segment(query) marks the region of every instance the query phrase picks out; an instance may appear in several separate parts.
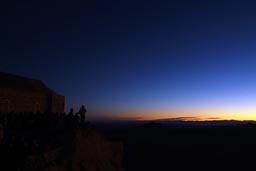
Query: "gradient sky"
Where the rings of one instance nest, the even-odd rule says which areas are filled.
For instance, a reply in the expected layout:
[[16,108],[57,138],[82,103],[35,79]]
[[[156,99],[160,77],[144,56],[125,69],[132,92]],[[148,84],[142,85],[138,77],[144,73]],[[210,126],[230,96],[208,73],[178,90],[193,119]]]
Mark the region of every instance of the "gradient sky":
[[231,119],[256,119],[256,2],[250,1],[190,1],[184,1],[180,0],[167,2],[159,0],[155,1],[130,1],[75,1],[65,2],[59,1],[9,2],[1,5],[1,40],[0,53],[1,57],[0,70],[43,80],[49,87],[66,96],[66,110],[73,106],[76,110],[82,103],[88,107],[88,115],[124,118],[130,117],[155,118],[191,117]]

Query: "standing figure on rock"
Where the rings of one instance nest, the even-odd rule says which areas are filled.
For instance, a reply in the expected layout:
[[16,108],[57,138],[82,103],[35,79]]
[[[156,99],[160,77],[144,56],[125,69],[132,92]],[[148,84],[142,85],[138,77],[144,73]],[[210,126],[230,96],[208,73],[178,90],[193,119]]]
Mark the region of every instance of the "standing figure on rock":
[[81,124],[85,123],[85,118],[87,110],[86,109],[84,106],[85,105],[82,105],[79,111],[80,118],[80,122]]

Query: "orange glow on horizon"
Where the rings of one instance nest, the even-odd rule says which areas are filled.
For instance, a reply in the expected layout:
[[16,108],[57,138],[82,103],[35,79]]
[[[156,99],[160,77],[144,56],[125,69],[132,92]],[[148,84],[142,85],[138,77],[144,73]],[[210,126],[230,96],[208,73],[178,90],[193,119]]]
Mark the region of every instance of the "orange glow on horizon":
[[93,115],[93,114],[89,116],[88,115],[89,119],[98,120],[136,120],[140,121],[147,120],[145,121],[156,120],[173,120],[194,121],[199,121],[220,120],[241,120],[239,121],[248,120],[255,120],[256,122],[256,112],[240,113],[227,114],[223,112],[224,113],[216,113],[218,114],[210,113],[207,114],[203,113],[197,113],[199,114],[191,113],[187,113],[183,112],[183,113],[155,112],[144,112],[146,113],[138,112],[113,112],[105,113],[105,112],[97,116]]

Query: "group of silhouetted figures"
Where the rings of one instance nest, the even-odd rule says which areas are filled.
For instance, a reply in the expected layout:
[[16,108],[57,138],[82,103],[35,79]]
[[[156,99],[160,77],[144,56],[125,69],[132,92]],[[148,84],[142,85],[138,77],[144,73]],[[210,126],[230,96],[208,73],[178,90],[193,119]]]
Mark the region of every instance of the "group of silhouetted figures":
[[72,108],[68,114],[64,113],[39,113],[41,112],[33,113],[32,112],[16,113],[12,112],[8,113],[0,113],[0,125],[6,129],[24,129],[51,128],[57,127],[59,128],[63,127],[68,128],[73,127],[77,127],[86,123],[85,118],[87,110],[83,105],[77,113],[76,114]]
[[[88,122],[86,122],[85,118],[87,110],[83,105],[76,114],[72,108],[68,114],[64,113],[13,113],[15,112],[7,113],[0,113],[0,161],[1,161],[0,165],[7,164],[3,161],[5,161],[16,163],[21,161],[26,156],[32,155],[36,155],[58,148],[60,144],[62,144],[67,140],[64,136],[66,132],[71,131],[80,127],[87,126]],[[17,165],[8,165],[8,167],[17,167]]]
[[75,114],[74,113],[73,107],[72,109],[71,107],[69,114],[68,112],[68,116],[70,120],[74,120],[75,122],[79,121],[82,125],[83,124],[85,123],[85,119],[87,110],[84,106],[85,105],[82,105],[78,112]]

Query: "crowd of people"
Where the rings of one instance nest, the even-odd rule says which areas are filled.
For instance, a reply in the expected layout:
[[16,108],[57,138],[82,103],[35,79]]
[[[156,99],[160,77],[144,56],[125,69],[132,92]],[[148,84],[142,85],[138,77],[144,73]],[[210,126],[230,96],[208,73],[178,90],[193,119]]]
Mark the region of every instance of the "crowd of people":
[[43,113],[38,112],[36,113],[29,112],[17,113],[13,112],[7,113],[0,113],[0,125],[6,129],[8,130],[11,129],[26,129],[49,128],[64,127],[68,128],[72,127],[76,127],[80,125],[85,123],[86,108],[83,105],[77,113],[76,112],[75,114],[73,108],[71,108],[69,113],[68,114],[64,113],[49,113],[51,112]]
[[84,125],[87,125],[85,119],[86,113],[86,109],[83,105],[76,114],[72,108],[69,113],[30,113],[13,113],[15,112],[7,113],[0,113],[0,135],[1,139],[0,140],[0,161],[20,161],[24,156],[35,155],[42,154],[40,153],[58,148],[65,140],[63,136],[65,132],[75,129]]

